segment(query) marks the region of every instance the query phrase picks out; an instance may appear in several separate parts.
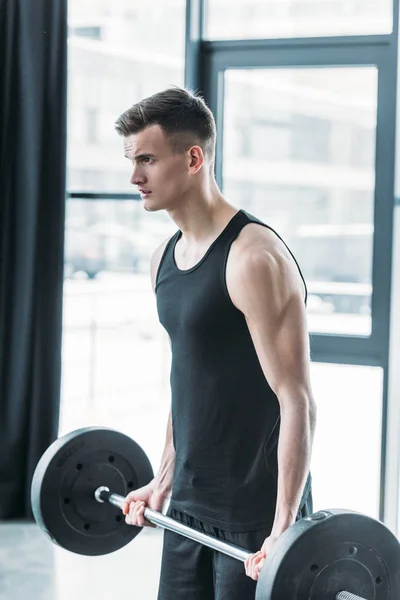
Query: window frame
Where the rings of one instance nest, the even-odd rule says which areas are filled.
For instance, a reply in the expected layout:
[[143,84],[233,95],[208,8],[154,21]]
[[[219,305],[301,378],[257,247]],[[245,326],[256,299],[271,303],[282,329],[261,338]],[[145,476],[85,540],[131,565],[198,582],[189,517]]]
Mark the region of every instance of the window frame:
[[245,42],[206,42],[204,49],[205,72],[204,93],[216,118],[218,134],[216,160],[216,176],[218,184],[222,185],[222,171],[224,74],[227,69],[243,69],[345,67],[376,67],[378,71],[376,146],[375,161],[374,226],[372,263],[371,333],[369,337],[327,333],[312,333],[311,338],[312,354],[316,361],[383,366],[385,358],[389,326],[391,275],[391,257],[393,216],[395,131],[392,124],[396,114],[396,88],[393,69],[397,61],[392,50],[393,42],[389,35],[370,41],[363,39],[339,45],[337,39],[321,38],[308,40],[268,40],[249,43]]

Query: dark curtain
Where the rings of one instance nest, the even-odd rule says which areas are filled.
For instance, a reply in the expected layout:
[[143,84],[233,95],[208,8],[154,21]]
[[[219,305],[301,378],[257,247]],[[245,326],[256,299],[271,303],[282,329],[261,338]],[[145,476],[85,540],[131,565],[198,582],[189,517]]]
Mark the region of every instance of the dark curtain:
[[40,456],[57,434],[60,396],[63,261],[65,200],[67,0],[0,0],[0,519],[30,518],[30,485],[34,469]]

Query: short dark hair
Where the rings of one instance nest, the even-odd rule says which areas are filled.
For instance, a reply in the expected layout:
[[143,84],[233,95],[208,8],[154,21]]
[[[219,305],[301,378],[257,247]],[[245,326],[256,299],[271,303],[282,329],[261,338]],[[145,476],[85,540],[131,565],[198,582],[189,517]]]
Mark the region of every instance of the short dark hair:
[[183,152],[193,145],[200,145],[207,156],[213,160],[215,151],[216,130],[215,121],[212,113],[202,98],[189,90],[177,87],[173,87],[155,94],[140,101],[122,113],[115,123],[115,129],[120,135],[127,136],[138,133],[150,125],[158,124],[169,139],[174,151]]

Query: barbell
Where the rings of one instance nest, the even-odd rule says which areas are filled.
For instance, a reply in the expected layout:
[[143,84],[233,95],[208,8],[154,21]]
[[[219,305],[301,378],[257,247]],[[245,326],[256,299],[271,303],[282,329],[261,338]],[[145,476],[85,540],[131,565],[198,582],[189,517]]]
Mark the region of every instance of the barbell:
[[[92,427],[77,430],[58,439],[48,448],[39,461],[32,480],[31,493],[32,510],[37,523],[52,541],[65,549],[79,554],[92,556],[110,553],[123,547],[138,535],[142,528],[126,525],[121,509],[128,492],[146,485],[153,477],[152,467],[145,453],[137,443],[127,436],[112,429]],[[330,509],[319,511],[296,522],[280,536],[265,561],[257,583],[256,600],[398,600],[400,596],[400,545],[397,539],[383,523],[364,515],[347,510]],[[243,562],[250,556],[250,552],[193,529],[165,515],[147,508],[143,514],[148,521],[228,555]]]

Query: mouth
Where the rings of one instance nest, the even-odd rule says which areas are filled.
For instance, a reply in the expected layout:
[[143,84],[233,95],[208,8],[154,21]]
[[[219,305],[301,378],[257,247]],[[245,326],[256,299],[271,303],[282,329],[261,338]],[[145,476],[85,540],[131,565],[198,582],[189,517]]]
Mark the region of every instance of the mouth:
[[152,192],[151,190],[147,190],[142,188],[138,188],[138,190],[142,197],[146,197],[150,195]]

